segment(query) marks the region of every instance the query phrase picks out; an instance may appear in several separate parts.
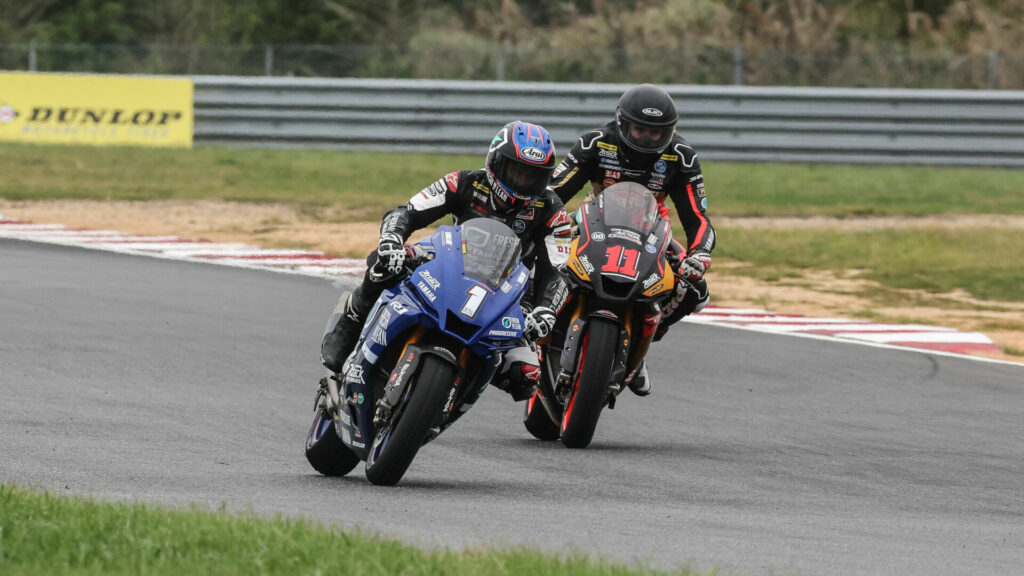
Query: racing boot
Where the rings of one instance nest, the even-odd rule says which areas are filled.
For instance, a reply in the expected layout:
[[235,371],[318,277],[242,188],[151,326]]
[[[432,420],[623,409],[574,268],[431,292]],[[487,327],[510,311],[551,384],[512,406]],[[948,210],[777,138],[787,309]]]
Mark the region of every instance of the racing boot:
[[652,389],[652,385],[646,366],[646,360],[644,360],[639,369],[630,382],[629,385],[630,390],[635,394],[642,397],[649,395]]
[[353,303],[356,292],[352,292],[340,310],[340,317],[334,327],[325,334],[322,344],[321,353],[321,361],[327,369],[339,375],[343,374],[346,361],[351,355],[354,350],[359,338],[365,318],[365,312],[361,313]]
[[521,341],[521,345],[507,352],[497,373],[492,380],[492,384],[508,393],[516,402],[529,399],[533,394],[535,386],[540,381],[541,373],[536,353]]

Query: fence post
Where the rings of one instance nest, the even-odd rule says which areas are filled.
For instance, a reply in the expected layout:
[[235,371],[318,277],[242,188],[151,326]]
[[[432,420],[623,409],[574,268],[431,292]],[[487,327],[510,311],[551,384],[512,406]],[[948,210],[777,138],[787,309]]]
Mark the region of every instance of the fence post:
[[742,86],[744,83],[744,49],[742,43],[738,43],[734,48],[733,57],[734,68],[733,81],[734,85]]
[[30,41],[29,49],[28,62],[28,70],[32,72],[37,72],[37,43],[35,39]]
[[265,76],[272,76],[273,74],[274,55],[273,46],[269,44],[265,44],[265,64]]
[[988,72],[989,88],[994,90],[999,88],[998,61],[998,53],[994,51],[988,51]]

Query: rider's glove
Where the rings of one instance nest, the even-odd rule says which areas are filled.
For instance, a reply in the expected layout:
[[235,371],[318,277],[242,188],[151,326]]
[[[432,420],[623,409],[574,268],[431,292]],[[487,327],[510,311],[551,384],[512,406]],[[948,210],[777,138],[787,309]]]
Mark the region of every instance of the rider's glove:
[[390,232],[381,235],[378,246],[377,252],[379,265],[390,273],[396,275],[401,274],[404,268],[404,264],[407,253],[401,237],[394,233]]
[[701,251],[695,251],[683,260],[679,266],[678,273],[690,283],[694,283],[700,280],[711,266],[711,254]]
[[524,310],[525,325],[524,334],[527,339],[534,341],[541,339],[548,335],[555,324],[556,318],[555,312],[552,309],[545,306],[537,306],[531,311]]

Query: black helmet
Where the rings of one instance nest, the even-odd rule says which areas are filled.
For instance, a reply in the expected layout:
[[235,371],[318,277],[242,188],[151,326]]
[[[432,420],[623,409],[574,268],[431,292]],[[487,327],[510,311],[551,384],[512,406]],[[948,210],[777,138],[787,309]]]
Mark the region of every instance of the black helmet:
[[502,212],[525,208],[532,204],[548,185],[556,164],[554,145],[547,130],[539,125],[518,121],[514,121],[505,125],[492,140],[486,159],[487,175],[491,185],[491,207]]
[[668,146],[672,139],[678,119],[678,114],[671,96],[662,89],[650,84],[643,84],[626,91],[620,99],[616,111],[616,123],[620,140],[625,146],[627,160],[634,162],[648,159],[653,162]]

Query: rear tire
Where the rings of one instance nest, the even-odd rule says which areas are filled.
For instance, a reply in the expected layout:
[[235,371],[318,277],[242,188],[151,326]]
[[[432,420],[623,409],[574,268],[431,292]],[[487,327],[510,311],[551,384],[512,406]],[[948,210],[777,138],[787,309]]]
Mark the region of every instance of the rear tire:
[[523,420],[525,428],[536,438],[545,441],[550,441],[557,440],[560,435],[560,430],[558,425],[552,421],[547,411],[538,397],[538,393],[535,391],[531,399],[527,401],[525,406]]
[[319,409],[307,436],[305,456],[314,469],[326,476],[343,476],[349,472],[360,462],[360,458],[343,443],[336,433],[335,423]]
[[[411,395],[396,408],[396,413],[385,430],[379,431],[374,439],[365,471],[366,476],[371,483],[378,485],[396,485],[403,476],[423,443],[430,426],[440,425],[440,419],[455,380],[456,370],[454,366],[433,355],[424,355],[420,372],[410,383]],[[379,449],[379,456],[372,456]],[[378,448],[384,442],[383,448]]]
[[572,393],[569,398],[562,421],[561,438],[563,444],[570,448],[586,448],[591,442],[602,410],[608,395],[610,378],[618,345],[619,327],[617,323],[607,319],[594,317],[589,319],[583,341],[583,349],[577,362]]

